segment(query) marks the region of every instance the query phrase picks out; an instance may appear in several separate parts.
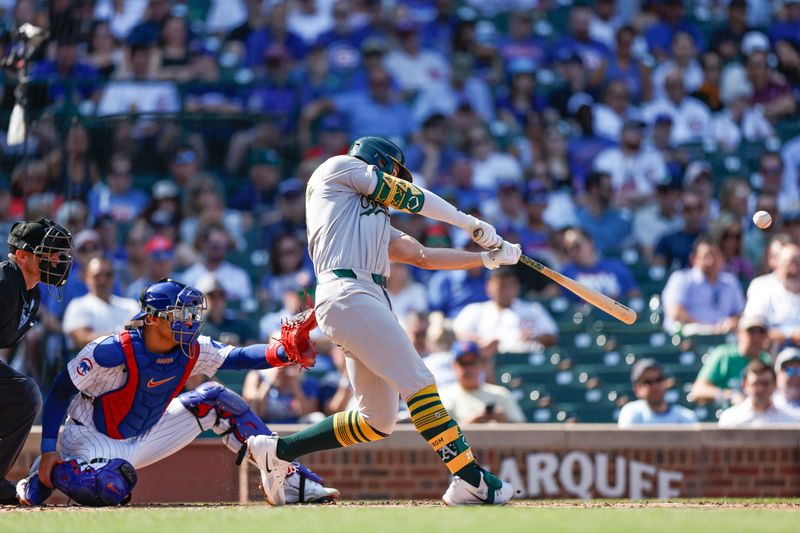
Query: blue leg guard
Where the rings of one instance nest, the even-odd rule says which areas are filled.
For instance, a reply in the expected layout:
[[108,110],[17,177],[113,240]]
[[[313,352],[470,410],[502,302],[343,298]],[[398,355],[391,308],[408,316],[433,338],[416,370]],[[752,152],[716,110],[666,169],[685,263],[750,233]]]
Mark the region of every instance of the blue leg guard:
[[234,435],[237,441],[244,445],[250,436],[261,435],[272,435],[265,424],[253,412],[242,397],[217,382],[207,382],[202,384],[194,390],[182,394],[177,397],[184,406],[198,418],[204,418],[210,411],[214,410],[218,419],[224,419],[229,423],[230,427],[227,432]]
[[[178,398],[187,409],[199,418],[203,418],[210,412],[214,410],[218,419],[224,419],[230,424],[230,428],[222,435],[231,434],[244,446],[248,438],[257,435],[272,435],[272,433],[263,421],[255,415],[242,397],[217,382],[205,382],[192,391],[180,394]],[[323,479],[301,464],[294,462],[298,472],[310,479],[320,484],[324,484]],[[237,462],[241,462],[246,452],[246,447],[242,446],[239,452],[239,457]]]
[[38,458],[34,464],[33,473],[27,477],[19,481],[16,486],[17,496],[20,502],[29,506],[38,506],[43,505],[46,500],[51,496],[53,490],[42,484],[38,475]]
[[74,460],[56,465],[53,470],[51,477],[54,486],[63,492],[73,500],[82,505],[99,507],[106,506],[125,505],[130,499],[132,490],[137,483],[137,475],[134,468],[129,462],[122,459],[113,459],[104,466],[96,470],[90,466],[82,469],[78,462]]

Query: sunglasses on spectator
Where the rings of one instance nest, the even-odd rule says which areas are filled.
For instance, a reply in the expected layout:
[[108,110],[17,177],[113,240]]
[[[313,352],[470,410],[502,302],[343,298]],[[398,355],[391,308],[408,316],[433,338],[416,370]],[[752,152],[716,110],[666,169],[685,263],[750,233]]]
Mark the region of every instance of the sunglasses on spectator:
[[766,174],[773,175],[779,174],[783,171],[782,170],[780,166],[765,166],[761,168],[761,170],[762,174]]
[[660,383],[664,382],[666,379],[663,375],[656,378],[654,378],[647,380],[641,380],[640,379],[639,384],[650,386]]
[[91,277],[94,279],[103,278],[111,279],[114,275],[113,271],[101,271],[96,273]]
[[765,328],[759,327],[751,327],[746,330],[748,333],[753,334],[765,335],[767,334],[767,330]]
[[737,232],[738,233],[727,233],[723,234],[723,239],[728,239],[741,240],[742,234]]
[[783,368],[782,371],[786,373],[787,377],[793,377],[800,376],[800,367],[791,367],[787,368]]
[[476,359],[458,360],[456,361],[459,366],[464,367],[469,367],[476,366],[480,363],[479,359],[475,358]]

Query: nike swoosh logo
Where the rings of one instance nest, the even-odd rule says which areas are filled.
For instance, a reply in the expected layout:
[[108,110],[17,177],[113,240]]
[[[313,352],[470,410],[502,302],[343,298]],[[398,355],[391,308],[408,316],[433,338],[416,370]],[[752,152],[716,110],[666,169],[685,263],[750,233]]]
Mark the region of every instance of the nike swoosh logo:
[[118,495],[120,495],[120,493],[115,487],[111,482],[107,483],[107,488],[111,490],[113,492]]
[[173,376],[162,380],[154,381],[151,377],[147,384],[148,389],[149,388],[153,388],[168,382],[175,378],[175,376]]

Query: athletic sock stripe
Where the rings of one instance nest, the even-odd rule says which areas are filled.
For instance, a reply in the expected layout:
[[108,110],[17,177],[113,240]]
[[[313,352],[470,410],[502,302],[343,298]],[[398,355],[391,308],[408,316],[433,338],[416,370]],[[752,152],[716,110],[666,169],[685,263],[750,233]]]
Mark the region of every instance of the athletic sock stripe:
[[414,408],[410,410],[410,416],[413,418],[426,409],[427,409],[436,404],[441,405],[441,401],[439,395],[435,394],[426,399],[422,400],[415,404]]
[[335,435],[340,444],[344,447],[348,446],[353,444],[348,437],[346,433],[346,424],[345,419],[347,412],[341,412],[334,415],[334,429]]
[[436,403],[427,407],[421,411],[411,415],[412,421],[416,422],[421,421],[426,418],[435,413],[442,411],[446,412],[441,402],[436,402]]
[[408,398],[406,402],[409,408],[415,403],[419,400],[429,395],[434,394],[438,394],[437,388],[435,384],[432,384],[422,389]]
[[360,429],[366,437],[368,441],[373,442],[381,439],[387,436],[377,431],[370,426],[368,422],[363,416],[359,414],[357,418],[358,425]]
[[333,425],[334,435],[336,439],[340,445],[345,446],[345,442],[341,435],[339,428],[339,419],[341,415],[340,413],[335,413],[333,419]]
[[361,443],[366,442],[366,437],[362,436],[357,428],[357,423],[356,425],[355,418],[357,417],[357,413],[353,411],[350,411],[348,417],[348,428],[353,437],[354,437],[355,441]]
[[344,417],[343,422],[343,431],[347,436],[351,444],[355,444],[359,442],[353,433],[351,425],[351,420],[350,420],[352,412],[347,412]]
[[415,426],[418,432],[423,432],[445,424],[449,423],[451,420],[446,411],[442,410],[444,415],[437,418],[433,415],[428,419],[421,421],[416,421]]
[[371,440],[363,430],[363,423],[361,419],[361,415],[357,412],[354,412],[354,426],[359,438],[364,442],[370,442]]
[[445,446],[453,442],[461,436],[461,432],[458,426],[454,426],[445,430],[427,442],[433,447],[434,451],[438,451]]
[[471,448],[468,449],[455,457],[445,464],[450,472],[454,474],[475,461],[474,456],[472,453]]
[[415,406],[421,402],[430,398],[439,398],[439,392],[434,392],[432,393],[423,395],[416,397],[412,400],[410,399],[406,404],[410,407]]

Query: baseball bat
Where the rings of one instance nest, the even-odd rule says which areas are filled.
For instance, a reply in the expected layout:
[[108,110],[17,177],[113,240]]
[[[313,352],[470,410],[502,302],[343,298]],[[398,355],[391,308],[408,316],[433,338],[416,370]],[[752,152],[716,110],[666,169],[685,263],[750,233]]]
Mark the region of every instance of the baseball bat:
[[539,262],[521,254],[520,261],[531,268],[542,274],[583,299],[587,302],[621,321],[626,324],[631,325],[637,320],[637,313],[632,309],[611,298],[564,275],[547,267]]
[[[551,269],[529,257],[521,255],[519,261],[547,277],[591,304],[628,325],[633,324],[637,319],[637,313],[632,309],[605,295]],[[474,240],[479,239],[483,234],[483,228],[476,228],[472,233]]]

